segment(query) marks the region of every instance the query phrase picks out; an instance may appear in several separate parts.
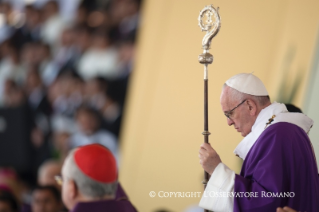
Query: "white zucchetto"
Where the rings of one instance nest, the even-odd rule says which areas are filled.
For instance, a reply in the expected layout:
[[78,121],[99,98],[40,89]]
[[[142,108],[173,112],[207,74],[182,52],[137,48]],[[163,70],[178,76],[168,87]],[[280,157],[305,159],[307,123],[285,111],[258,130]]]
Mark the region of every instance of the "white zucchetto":
[[232,77],[226,81],[226,85],[240,92],[251,95],[256,96],[268,96],[268,92],[267,92],[266,88],[261,80],[257,77],[251,73],[240,73],[242,74],[238,74]]

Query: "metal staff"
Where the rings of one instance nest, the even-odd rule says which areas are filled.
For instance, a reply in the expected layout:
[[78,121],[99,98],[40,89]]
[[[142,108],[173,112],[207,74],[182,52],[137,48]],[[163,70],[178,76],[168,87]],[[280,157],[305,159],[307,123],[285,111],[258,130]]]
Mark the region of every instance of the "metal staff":
[[[213,55],[209,53],[211,41],[216,35],[218,33],[221,26],[221,20],[218,12],[219,8],[215,9],[213,5],[209,5],[200,11],[198,19],[200,27],[202,31],[206,31],[206,34],[203,39],[202,42],[203,53],[198,56],[199,63],[204,64],[204,132],[202,133],[204,136],[204,142],[209,144],[209,135],[211,134],[208,130],[208,65],[213,63]],[[205,190],[206,186],[209,179],[209,174],[206,172],[204,172],[204,180],[203,182]],[[204,21],[204,16],[207,16],[206,20]]]

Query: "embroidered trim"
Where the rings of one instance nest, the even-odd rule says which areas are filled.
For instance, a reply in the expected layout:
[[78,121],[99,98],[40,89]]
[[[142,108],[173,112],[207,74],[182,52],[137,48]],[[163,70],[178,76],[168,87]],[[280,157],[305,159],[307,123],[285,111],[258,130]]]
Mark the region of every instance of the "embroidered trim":
[[266,124],[265,128],[263,129],[266,129],[268,125],[269,125],[273,122],[275,117],[277,116],[275,115],[273,115],[268,121]]

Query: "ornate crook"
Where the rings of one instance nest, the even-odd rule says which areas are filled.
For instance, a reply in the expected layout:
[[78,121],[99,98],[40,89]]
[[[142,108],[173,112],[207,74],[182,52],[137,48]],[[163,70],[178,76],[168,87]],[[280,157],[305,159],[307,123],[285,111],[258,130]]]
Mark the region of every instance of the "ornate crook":
[[[206,35],[204,37],[202,41],[202,48],[205,50],[209,50],[211,42],[211,41],[216,35],[218,33],[221,26],[221,20],[218,12],[219,8],[216,9],[212,6],[214,5],[208,5],[202,10],[200,12],[198,19],[199,25],[202,31],[206,31]],[[202,23],[204,22],[203,20],[205,14],[207,17],[206,24]],[[215,21],[212,20],[212,17],[214,17]]]

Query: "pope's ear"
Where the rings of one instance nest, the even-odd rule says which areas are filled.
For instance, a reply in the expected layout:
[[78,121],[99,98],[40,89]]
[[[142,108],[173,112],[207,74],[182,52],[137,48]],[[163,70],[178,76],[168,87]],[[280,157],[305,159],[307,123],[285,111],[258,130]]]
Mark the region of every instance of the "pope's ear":
[[250,115],[255,115],[257,110],[257,106],[255,102],[250,100],[247,100],[247,102],[249,109]]

